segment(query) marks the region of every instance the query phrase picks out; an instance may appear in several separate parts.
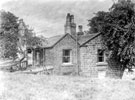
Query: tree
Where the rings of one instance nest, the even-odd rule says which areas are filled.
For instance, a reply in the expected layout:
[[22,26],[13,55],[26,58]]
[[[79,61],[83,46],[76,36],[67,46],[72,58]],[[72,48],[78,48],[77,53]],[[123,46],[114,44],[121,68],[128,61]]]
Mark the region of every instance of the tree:
[[101,11],[97,12],[95,16],[90,20],[88,25],[92,28],[89,29],[94,33],[99,32],[101,33],[102,42],[103,44],[103,48],[107,51],[108,55],[107,61],[108,63],[108,68],[106,74],[107,77],[116,78],[122,78],[124,70],[125,70],[127,67],[130,71],[134,65],[135,61],[135,12],[134,7],[135,7],[134,3],[130,0],[119,0],[118,2],[114,3],[108,12]]
[[23,60],[27,60],[27,47],[32,47],[40,45],[42,42],[40,38],[36,36],[34,36],[34,34],[33,30],[28,28],[28,25],[25,24],[23,20],[24,19],[20,19],[19,21],[19,25],[18,30],[19,30],[18,43],[18,55],[20,63],[20,65]]
[[18,33],[18,26],[19,24],[17,23],[18,19],[18,17],[17,17],[13,14],[9,12],[1,11],[0,14],[0,37],[1,41],[0,45],[1,45],[0,51],[1,53],[1,57],[6,58],[14,58],[14,60],[17,56],[16,51],[17,53],[17,41],[18,37],[17,39]]
[[41,46],[42,45],[42,41],[41,38],[40,38],[36,36],[32,37],[27,40],[27,45],[31,47],[37,46]]
[[13,58],[14,60],[18,58],[18,60],[20,64],[19,68],[20,67],[21,69],[21,62],[27,58],[27,46],[37,46],[37,45],[41,44],[41,39],[38,37],[34,36],[34,33],[32,29],[29,29],[28,25],[26,25],[22,19],[20,19],[13,14],[13,13],[2,11],[0,11],[0,57],[5,58]]

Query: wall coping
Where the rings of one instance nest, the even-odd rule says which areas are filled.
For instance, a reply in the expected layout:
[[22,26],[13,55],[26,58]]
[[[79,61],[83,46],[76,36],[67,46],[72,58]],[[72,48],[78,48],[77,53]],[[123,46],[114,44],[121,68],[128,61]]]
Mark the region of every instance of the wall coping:
[[62,63],[62,66],[73,66],[73,64],[71,63]]
[[97,61],[96,66],[107,66],[108,65],[107,62],[98,62]]

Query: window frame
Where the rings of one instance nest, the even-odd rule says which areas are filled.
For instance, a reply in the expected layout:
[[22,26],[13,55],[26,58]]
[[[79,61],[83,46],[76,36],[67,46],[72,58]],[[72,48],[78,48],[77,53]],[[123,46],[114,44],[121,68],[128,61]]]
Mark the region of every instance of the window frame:
[[[73,50],[69,49],[64,49],[62,51],[62,63],[64,64],[68,64],[72,62],[72,60],[71,56],[72,52],[71,51]],[[65,56],[66,57],[69,57],[69,61],[68,62],[64,61]],[[66,55],[64,54],[66,50],[70,51],[69,52],[69,55]]]
[[28,54],[31,54],[32,53],[32,49],[28,48],[27,51]]
[[[97,61],[98,63],[105,62],[104,50],[100,49],[98,49],[97,52]],[[98,53],[101,52],[102,52],[102,55]],[[102,59],[102,60],[101,61],[101,59]]]

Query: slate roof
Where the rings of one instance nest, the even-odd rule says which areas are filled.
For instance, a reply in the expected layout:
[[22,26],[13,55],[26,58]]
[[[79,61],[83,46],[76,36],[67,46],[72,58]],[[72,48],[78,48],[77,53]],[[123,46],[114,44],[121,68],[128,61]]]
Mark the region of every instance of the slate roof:
[[[61,34],[63,35],[59,35],[48,38],[46,38],[46,42],[44,43],[43,47],[47,48],[52,47],[57,43],[68,34]],[[98,36],[99,33],[95,33],[95,34],[84,35],[80,36],[79,40],[78,38],[78,42],[81,46],[82,45],[89,41],[93,39],[97,36]],[[75,40],[76,40],[73,36],[69,35]]]
[[47,40],[47,44],[46,42],[45,47],[51,47],[57,43],[65,34],[61,35],[59,35],[51,37],[46,39]]
[[80,45],[82,45],[89,41],[94,39],[94,38],[100,34],[101,33],[95,33],[93,34],[83,35],[79,37],[78,41]]

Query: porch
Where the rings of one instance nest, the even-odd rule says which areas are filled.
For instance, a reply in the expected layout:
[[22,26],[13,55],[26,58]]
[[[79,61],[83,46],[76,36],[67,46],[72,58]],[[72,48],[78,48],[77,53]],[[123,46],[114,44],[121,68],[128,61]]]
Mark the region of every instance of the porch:
[[28,49],[27,47],[27,52],[28,62],[28,66],[36,67],[40,67],[45,65],[45,49],[42,47],[29,47]]

